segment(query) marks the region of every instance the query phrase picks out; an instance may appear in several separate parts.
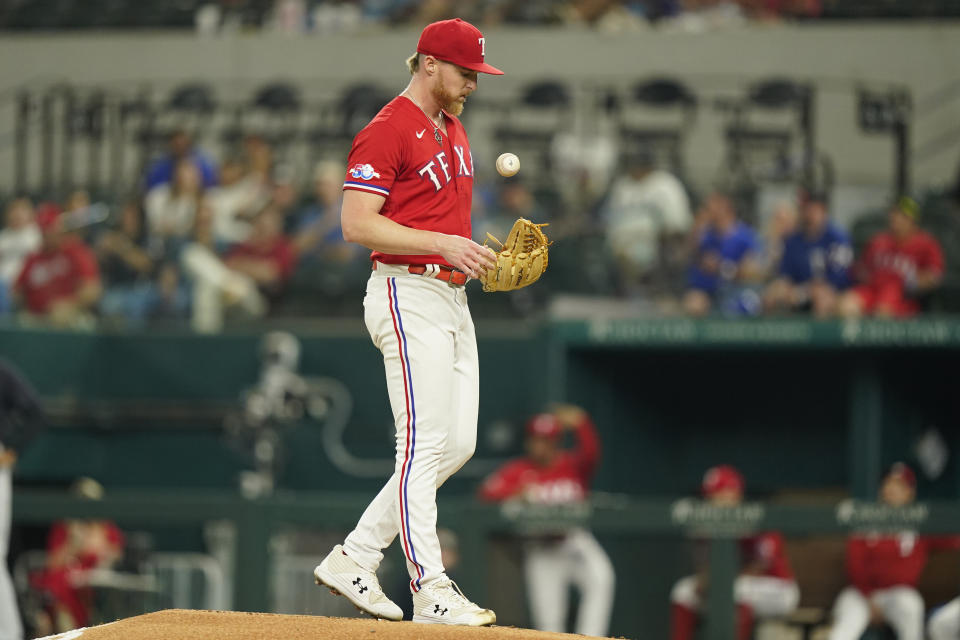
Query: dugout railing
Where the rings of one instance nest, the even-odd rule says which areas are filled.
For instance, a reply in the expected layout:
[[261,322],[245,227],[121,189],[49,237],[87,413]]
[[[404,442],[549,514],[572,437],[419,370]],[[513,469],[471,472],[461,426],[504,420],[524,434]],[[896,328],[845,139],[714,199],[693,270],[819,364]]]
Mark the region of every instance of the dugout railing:
[[[848,500],[834,504],[794,505],[751,502],[732,508],[717,508],[695,499],[651,500],[615,495],[599,495],[592,503],[572,508],[491,506],[464,499],[441,501],[440,510],[446,522],[455,523],[464,560],[460,580],[474,599],[483,602],[494,585],[488,580],[488,541],[492,535],[507,533],[522,535],[569,526],[588,526],[599,535],[675,535],[709,539],[710,584],[729,584],[732,588],[708,590],[706,640],[733,640],[734,634],[733,582],[738,566],[737,538],[754,531],[776,529],[787,535],[828,534],[842,535],[862,530],[909,530],[943,534],[960,532],[960,504],[950,501],[923,502],[897,509],[871,502]],[[236,530],[234,593],[235,609],[249,611],[269,611],[269,546],[272,535],[285,526],[350,529],[365,505],[365,497],[346,494],[290,494],[252,500],[228,493],[117,492],[93,503],[46,491],[22,490],[15,493],[14,522],[19,525],[46,524],[62,518],[110,518],[123,527],[197,526],[212,520],[232,521]]]

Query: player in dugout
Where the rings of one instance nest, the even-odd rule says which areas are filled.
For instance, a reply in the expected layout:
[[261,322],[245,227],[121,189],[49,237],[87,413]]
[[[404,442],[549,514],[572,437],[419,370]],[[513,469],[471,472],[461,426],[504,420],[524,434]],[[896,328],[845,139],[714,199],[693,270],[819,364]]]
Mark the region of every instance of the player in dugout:
[[[485,479],[479,490],[479,497],[486,501],[516,500],[529,504],[573,504],[586,500],[591,482],[600,458],[600,442],[593,422],[582,408],[571,405],[557,405],[552,411],[535,415],[527,423],[526,456],[508,462]],[[581,526],[527,537],[524,548],[524,568],[533,623],[538,630],[562,632],[567,619],[569,586],[573,585],[579,590],[580,600],[575,631],[581,635],[606,636],[614,597],[615,577],[612,563],[594,536]],[[565,432],[573,433],[577,444],[566,450],[560,444]]]
[[[737,608],[736,635],[738,640],[748,640],[751,636],[755,619],[784,616],[794,611],[799,603],[799,589],[785,552],[783,536],[779,532],[767,531],[740,539],[741,570],[734,583],[734,599]],[[704,603],[708,581],[705,557],[702,561],[698,558],[698,573],[682,578],[674,585],[671,595],[671,640],[692,640]],[[707,469],[702,482],[702,492],[707,501],[716,506],[733,507],[742,503],[745,487],[743,475],[730,465],[720,465]]]
[[[829,640],[857,640],[871,623],[885,622],[891,626],[900,640],[922,640],[925,605],[916,586],[932,550],[960,548],[960,536],[940,537],[920,536],[914,531],[901,531],[895,533],[871,532],[854,534],[847,542],[847,571],[851,584],[840,593],[835,603],[833,614],[834,618]],[[893,507],[903,507],[914,502],[916,495],[916,475],[909,466],[899,462],[891,466],[880,486],[880,502]]]
[[957,640],[960,636],[960,596],[952,600],[935,611],[931,616],[928,625],[928,634],[931,640]]

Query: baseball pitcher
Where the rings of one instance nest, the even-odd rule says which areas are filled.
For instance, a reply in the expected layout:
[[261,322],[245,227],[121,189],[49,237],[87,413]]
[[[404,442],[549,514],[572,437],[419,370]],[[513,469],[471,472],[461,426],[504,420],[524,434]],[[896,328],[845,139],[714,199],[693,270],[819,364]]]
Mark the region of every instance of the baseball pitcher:
[[476,444],[479,395],[479,378],[476,339],[464,285],[469,278],[480,278],[497,263],[495,252],[471,240],[471,204],[475,168],[467,135],[458,117],[468,97],[477,89],[478,73],[503,74],[485,61],[486,41],[479,29],[459,19],[434,22],[423,29],[415,54],[406,61],[412,77],[406,89],[386,105],[356,137],[349,155],[341,214],[343,238],[372,249],[372,268],[364,302],[365,323],[371,338],[382,353],[396,431],[395,471],[342,544],[336,546],[315,570],[315,581],[348,598],[355,606],[376,617],[399,621],[403,611],[384,594],[376,575],[383,551],[399,533],[413,600],[413,620],[419,622],[479,626],[495,623],[495,613],[471,602],[445,574],[437,532],[436,490],[472,456]]

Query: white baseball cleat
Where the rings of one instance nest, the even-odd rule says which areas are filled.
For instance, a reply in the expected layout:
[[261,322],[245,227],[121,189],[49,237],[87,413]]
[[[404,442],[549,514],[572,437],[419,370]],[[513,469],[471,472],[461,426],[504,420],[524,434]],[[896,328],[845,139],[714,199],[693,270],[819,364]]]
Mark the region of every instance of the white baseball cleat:
[[329,587],[332,593],[346,597],[354,606],[373,617],[396,621],[402,620],[403,615],[400,607],[386,597],[374,572],[366,570],[345,554],[341,545],[337,545],[314,570],[315,583]]
[[491,610],[482,608],[467,599],[453,581],[444,576],[423,586],[419,592],[413,594],[414,611],[413,622],[470,626],[484,626],[496,623],[496,614]]

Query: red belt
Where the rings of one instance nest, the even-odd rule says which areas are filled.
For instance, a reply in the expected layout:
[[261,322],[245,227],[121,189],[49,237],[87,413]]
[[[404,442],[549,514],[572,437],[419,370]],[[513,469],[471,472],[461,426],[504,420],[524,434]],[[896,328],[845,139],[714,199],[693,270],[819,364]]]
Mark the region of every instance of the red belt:
[[[447,282],[452,285],[457,286],[464,286],[469,276],[464,273],[443,265],[439,265],[439,271],[435,273],[432,277]],[[419,275],[426,273],[427,269],[424,265],[410,265],[408,268],[409,273]]]
[[[468,277],[465,273],[444,265],[438,265],[439,271],[430,276],[445,282],[453,286],[462,286],[466,284]],[[423,265],[409,265],[407,269],[409,273],[416,275],[424,275],[427,271],[427,267]],[[375,260],[373,266],[374,271],[377,264]]]

